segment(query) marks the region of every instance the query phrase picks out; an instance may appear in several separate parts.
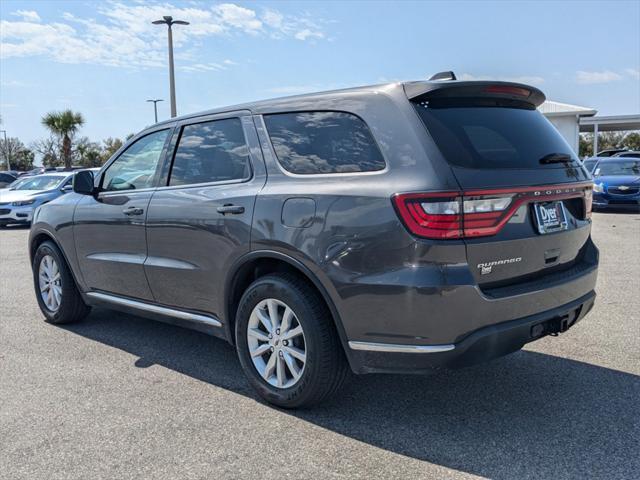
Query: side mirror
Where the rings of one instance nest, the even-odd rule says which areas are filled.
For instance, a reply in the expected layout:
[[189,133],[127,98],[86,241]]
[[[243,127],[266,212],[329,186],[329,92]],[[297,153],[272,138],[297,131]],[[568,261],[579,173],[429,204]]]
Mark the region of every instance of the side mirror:
[[76,173],[73,178],[73,191],[80,194],[87,195],[93,195],[96,193],[96,189],[94,186],[94,176],[92,171],[88,170],[84,170]]
[[71,191],[73,191],[73,185],[66,185],[62,187],[61,190],[63,193],[67,193]]

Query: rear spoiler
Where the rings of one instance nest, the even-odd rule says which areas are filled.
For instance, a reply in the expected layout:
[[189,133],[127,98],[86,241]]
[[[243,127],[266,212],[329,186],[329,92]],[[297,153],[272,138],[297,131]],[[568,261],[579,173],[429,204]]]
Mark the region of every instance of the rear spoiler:
[[509,82],[487,81],[455,81],[424,81],[408,82],[403,84],[405,93],[410,101],[422,101],[430,99],[476,99],[487,98],[500,99],[526,103],[535,108],[539,107],[546,99],[545,95],[537,88],[523,84]]

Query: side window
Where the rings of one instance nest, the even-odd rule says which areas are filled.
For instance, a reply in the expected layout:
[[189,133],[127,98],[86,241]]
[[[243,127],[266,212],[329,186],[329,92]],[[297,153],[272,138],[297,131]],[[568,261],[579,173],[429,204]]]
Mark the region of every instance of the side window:
[[317,111],[266,115],[264,118],[267,129],[279,161],[287,171],[298,174],[315,174],[378,171],[385,168],[385,161],[367,125],[357,116],[343,112]]
[[184,127],[178,144],[170,176],[169,185],[184,185],[235,180],[247,180],[250,176],[249,154],[240,119],[236,118],[232,118],[189,125]]
[[148,135],[141,138],[127,148],[105,171],[102,182],[102,188],[106,191],[116,191],[149,188],[154,186],[153,182],[156,170],[160,161],[164,145],[170,130],[162,130]]

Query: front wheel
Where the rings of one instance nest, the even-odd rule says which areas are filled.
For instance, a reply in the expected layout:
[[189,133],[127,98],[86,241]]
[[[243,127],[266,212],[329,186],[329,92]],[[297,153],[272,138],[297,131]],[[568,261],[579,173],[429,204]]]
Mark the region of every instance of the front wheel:
[[260,278],[251,284],[240,301],[236,321],[236,346],[241,365],[248,379],[259,395],[269,402],[284,408],[302,407],[322,402],[338,390],[346,377],[348,366],[328,309],[316,291],[296,276],[287,274],[275,274]]
[[90,307],[85,305],[78,291],[68,266],[58,247],[52,242],[46,241],[39,246],[34,256],[33,267],[34,285],[39,306],[47,321],[54,324],[64,324],[79,321],[89,313]]

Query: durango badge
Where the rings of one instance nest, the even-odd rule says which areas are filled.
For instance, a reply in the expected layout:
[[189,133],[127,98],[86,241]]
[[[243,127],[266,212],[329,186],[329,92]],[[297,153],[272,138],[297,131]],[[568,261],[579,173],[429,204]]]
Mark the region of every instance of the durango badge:
[[522,259],[522,257],[514,257],[516,258],[505,259],[482,263],[478,264],[477,267],[480,271],[481,275],[491,274],[493,266],[502,265],[520,262]]

